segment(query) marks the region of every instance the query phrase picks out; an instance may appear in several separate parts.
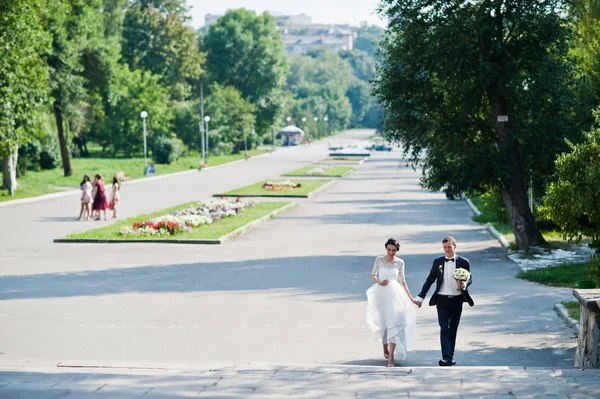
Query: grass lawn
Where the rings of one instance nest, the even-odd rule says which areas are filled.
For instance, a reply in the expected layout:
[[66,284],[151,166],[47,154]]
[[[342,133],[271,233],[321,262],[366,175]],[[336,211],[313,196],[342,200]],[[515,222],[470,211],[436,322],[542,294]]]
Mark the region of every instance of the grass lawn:
[[54,188],[44,185],[38,185],[32,184],[28,182],[23,182],[23,179],[18,179],[19,188],[15,192],[15,196],[10,196],[7,190],[0,190],[0,202],[25,198],[33,197],[56,192],[62,191],[63,190]]
[[[144,164],[143,158],[73,158],[71,162],[74,176],[64,177],[62,167],[51,170],[46,170],[37,172],[29,171],[23,176],[18,179],[18,184],[22,187],[16,191],[15,197],[10,197],[5,190],[0,191],[0,201],[30,197],[58,191],[62,191],[66,188],[78,188],[84,174],[88,174],[92,178],[97,173],[101,173],[109,186],[113,177],[118,172],[123,171],[130,179],[143,178]],[[162,175],[199,168],[200,155],[181,158],[168,165],[156,164],[156,175]],[[206,167],[214,166],[245,158],[243,154],[230,154],[232,155],[215,156],[209,157]],[[254,150],[249,152],[254,156],[264,154],[268,150]]]
[[567,302],[562,302],[562,304],[566,309],[568,313],[569,317],[570,317],[575,320],[579,321],[580,317],[580,305],[579,301],[571,301]]
[[[236,216],[224,218],[209,225],[202,225],[189,232],[167,237],[137,237],[121,236],[118,233],[123,226],[127,226],[136,221],[145,221],[186,207],[196,202],[190,202],[171,208],[118,221],[117,223],[79,233],[70,234],[65,238],[70,239],[92,239],[129,240],[133,239],[141,241],[157,239],[180,240],[217,239],[247,224],[289,204],[288,202],[264,202],[258,203]],[[92,223],[102,223],[100,222],[89,222]]]
[[[234,197],[236,196],[247,197],[307,197],[311,192],[330,182],[330,180],[303,180],[297,182],[301,184],[301,187],[278,191],[266,190],[262,188],[263,184],[267,181],[262,181],[254,184],[238,188],[224,193],[212,195],[215,197]],[[277,180],[268,180],[274,182]]]
[[[495,229],[502,234],[510,244],[513,249],[516,247],[516,242],[511,224],[507,223],[499,222],[495,210],[495,206],[480,197],[469,198],[472,202],[482,214],[478,216],[474,216],[473,220],[481,224],[492,223]],[[552,248],[569,249],[572,244],[564,239],[560,233],[556,231],[542,231],[543,236]],[[585,237],[584,242],[587,240]]]
[[538,269],[531,270],[519,273],[516,277],[522,279],[550,286],[576,288],[579,280],[587,280],[593,277],[594,261],[584,262],[585,263],[567,264]]
[[291,172],[282,175],[285,176],[312,176],[319,177],[317,176],[334,177],[342,177],[350,173],[353,169],[352,167],[342,166],[337,166],[329,168],[324,169],[322,174],[309,174],[308,172],[315,169],[319,169],[319,166],[307,166]]

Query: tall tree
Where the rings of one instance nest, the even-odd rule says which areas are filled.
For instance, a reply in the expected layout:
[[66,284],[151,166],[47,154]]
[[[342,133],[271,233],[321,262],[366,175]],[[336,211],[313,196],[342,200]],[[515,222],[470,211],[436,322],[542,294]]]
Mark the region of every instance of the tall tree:
[[127,63],[132,69],[141,69],[149,71],[161,78],[161,83],[171,88],[171,97],[176,100],[186,100],[194,94],[192,90],[202,71],[201,67],[204,61],[204,54],[200,53],[196,32],[190,27],[186,25],[190,18],[185,0],[132,0],[125,16],[123,29],[122,50],[123,62]]
[[143,123],[139,112],[144,111],[148,112],[147,124],[148,148],[152,148],[156,137],[167,136],[172,132],[173,112],[169,104],[168,89],[160,84],[160,77],[148,71],[138,69],[131,72],[126,64],[116,71],[111,98],[111,104],[104,128],[99,136],[99,143],[105,148],[110,148],[115,152],[122,150],[128,156],[134,153],[139,153],[143,151]]
[[97,17],[101,22],[98,27],[99,32],[91,37],[89,43],[83,51],[81,56],[82,66],[82,75],[85,80],[84,87],[87,93],[84,105],[84,124],[73,139],[78,148],[81,155],[85,156],[89,155],[86,144],[88,140],[98,141],[102,130],[107,121],[107,116],[110,112],[111,101],[115,90],[114,85],[121,56],[121,36],[123,25],[123,21],[128,0],[102,0],[101,7],[96,10]]
[[247,99],[257,107],[257,131],[262,134],[268,132],[276,119],[282,107],[283,99],[281,92],[284,85],[287,72],[287,67],[282,36],[276,25],[274,18],[268,14],[257,15],[253,12],[243,9],[229,11],[215,23],[211,25],[203,41],[203,47],[207,53],[207,69],[210,81],[216,81],[223,85],[236,87],[245,99]]
[[0,59],[0,160],[3,160],[3,185],[12,195],[17,187],[16,176],[16,169],[18,153],[18,147],[28,141],[28,131],[35,124],[40,112],[39,106],[47,99],[48,89],[48,81],[47,70],[41,54],[49,47],[50,38],[43,26],[39,10],[39,1],[29,0],[0,0],[0,41],[2,48],[2,55]]
[[555,155],[565,149],[564,137],[577,141],[590,108],[575,95],[580,83],[567,56],[567,46],[571,33],[569,26],[569,1],[553,0],[540,2],[533,0],[481,0],[465,2],[418,0],[412,1],[388,0],[383,2],[381,10],[389,19],[389,25],[382,47],[382,62],[375,89],[386,111],[386,128],[389,136],[403,141],[412,149],[413,161],[417,161],[422,150],[426,148],[422,182],[425,187],[436,190],[444,186],[461,191],[498,187],[510,219],[519,249],[545,244],[528,204],[526,192],[528,177],[545,182],[552,173]]
[[101,0],[55,0],[47,3],[45,10],[47,28],[52,36],[52,44],[51,49],[46,55],[47,64],[50,70],[50,78],[53,101],[52,106],[57,128],[64,173],[65,176],[71,176],[73,172],[71,167],[69,147],[65,130],[65,126],[69,116],[78,113],[80,102],[84,100],[86,95],[85,84],[85,79],[82,74],[83,70],[82,57],[86,49],[88,49],[94,37],[98,37],[102,31],[102,19],[98,17],[98,11],[101,6]]
[[214,83],[211,88],[211,94],[207,101],[206,111],[211,117],[210,123],[213,131],[218,131],[219,139],[217,143],[213,142],[211,148],[220,144],[226,144],[236,153],[243,149],[245,144],[253,144],[255,137],[254,133],[255,125],[255,106],[248,101],[242,98],[241,94],[235,87],[227,87]]
[[327,115],[329,128],[334,131],[345,129],[351,121],[352,113],[352,106],[346,94],[354,79],[349,64],[340,58],[337,53],[327,50],[320,49],[305,55],[294,54],[290,58],[291,70],[287,80],[287,87],[295,101],[292,105],[292,117],[298,122],[303,117],[307,117],[309,126],[313,117],[323,118]]

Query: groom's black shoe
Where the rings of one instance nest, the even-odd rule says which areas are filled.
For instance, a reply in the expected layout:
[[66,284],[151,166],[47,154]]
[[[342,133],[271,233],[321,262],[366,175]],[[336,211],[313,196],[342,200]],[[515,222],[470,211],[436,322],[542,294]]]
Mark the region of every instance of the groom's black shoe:
[[439,362],[439,366],[452,366],[456,363],[453,361],[448,361],[440,360]]

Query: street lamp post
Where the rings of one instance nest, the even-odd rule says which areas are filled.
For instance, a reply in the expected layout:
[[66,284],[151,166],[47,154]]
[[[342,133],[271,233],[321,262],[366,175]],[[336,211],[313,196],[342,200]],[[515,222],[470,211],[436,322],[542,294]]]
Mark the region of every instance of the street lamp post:
[[145,110],[140,113],[140,117],[142,118],[143,122],[143,133],[144,153],[144,160],[145,168],[147,165],[147,141],[146,136],[147,138],[146,127],[146,120],[148,116],[148,114]]
[[204,136],[203,121],[199,122],[199,128],[201,143],[201,157],[204,162],[205,158],[205,138]]
[[325,115],[323,119],[326,124],[327,135],[331,134],[330,133],[329,130],[329,126],[327,122],[328,122],[328,117],[326,116]]
[[291,117],[288,116],[286,119],[286,121],[288,122],[288,126],[291,120]]
[[319,133],[319,129],[318,122],[319,118],[318,117],[314,117],[313,120],[315,123],[316,133],[316,137],[320,137]]
[[210,116],[206,116],[205,115],[204,120],[206,124],[205,133],[206,137],[205,139],[205,143],[206,151],[205,149],[206,159],[208,159],[209,139],[208,137],[209,127]]

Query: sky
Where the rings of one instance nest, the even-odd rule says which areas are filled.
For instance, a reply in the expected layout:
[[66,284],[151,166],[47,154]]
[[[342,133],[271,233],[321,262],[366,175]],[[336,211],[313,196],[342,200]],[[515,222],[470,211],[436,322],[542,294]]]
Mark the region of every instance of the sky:
[[359,26],[362,21],[366,21],[370,25],[374,24],[382,27],[385,25],[375,12],[380,0],[187,0],[187,4],[191,7],[190,13],[192,17],[191,25],[195,28],[203,27],[205,14],[223,14],[229,9],[244,8],[261,13],[265,11],[276,12],[289,15],[305,14],[312,17],[312,23],[350,24],[348,25]]

